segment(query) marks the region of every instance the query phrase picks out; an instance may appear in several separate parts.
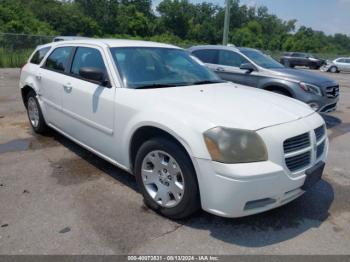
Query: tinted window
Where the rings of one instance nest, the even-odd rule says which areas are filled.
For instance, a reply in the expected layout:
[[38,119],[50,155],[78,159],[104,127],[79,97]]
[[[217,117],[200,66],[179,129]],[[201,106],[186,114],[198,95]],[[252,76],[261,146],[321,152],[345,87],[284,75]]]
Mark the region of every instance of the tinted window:
[[255,50],[251,49],[253,50],[241,50],[241,54],[242,53],[251,60],[258,65],[264,68],[270,69],[279,68],[283,68],[284,66],[279,63],[270,56],[267,55],[261,52],[262,51]]
[[71,73],[75,75],[79,75],[79,72],[81,68],[85,67],[96,68],[106,73],[106,69],[104,64],[103,59],[100,53],[97,49],[84,47],[79,47],[76,52],[74,56],[73,62],[72,64]]
[[203,62],[206,63],[217,64],[218,51],[216,50],[209,49],[207,50],[198,50],[193,52],[192,54],[198,58]]
[[345,61],[345,59],[338,59],[337,62],[342,63],[346,62]]
[[47,53],[50,49],[50,47],[47,47],[37,50],[30,61],[30,63],[35,64],[40,64],[42,60]]
[[221,80],[211,71],[194,59],[186,52],[180,49],[144,47],[127,47],[123,48],[111,48],[111,52],[114,60],[118,67],[122,76],[124,84],[130,88],[146,88],[182,86],[212,82],[221,82]]
[[58,47],[60,48],[56,48],[49,56],[46,61],[45,67],[52,70],[64,72],[67,68],[69,60],[70,55],[73,48],[71,47]]
[[219,55],[219,64],[222,65],[237,67],[239,67],[244,63],[248,63],[248,61],[238,53],[232,51],[220,50]]
[[346,63],[350,63],[350,59],[346,59]]

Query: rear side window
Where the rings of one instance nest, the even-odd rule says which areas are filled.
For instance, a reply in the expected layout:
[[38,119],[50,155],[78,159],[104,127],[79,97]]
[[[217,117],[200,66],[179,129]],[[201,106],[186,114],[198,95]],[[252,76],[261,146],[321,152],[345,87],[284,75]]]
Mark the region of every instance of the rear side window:
[[92,68],[96,68],[104,72],[106,72],[106,68],[102,58],[101,54],[97,49],[84,47],[79,47],[75,53],[71,69],[71,74],[79,76],[79,72],[81,68],[86,67]]
[[51,53],[47,59],[45,64],[45,68],[61,72],[65,72],[68,66],[71,53],[73,49],[73,47],[58,47]]
[[191,53],[198,58],[203,62],[206,63],[217,64],[218,50],[210,49],[206,49],[208,50],[198,50]]
[[247,63],[248,62],[244,57],[237,53],[232,51],[220,50],[219,57],[219,64],[222,65],[236,67],[240,67],[243,63]]
[[40,49],[35,52],[30,61],[30,63],[35,64],[40,64],[42,60],[50,49],[50,47],[47,47]]

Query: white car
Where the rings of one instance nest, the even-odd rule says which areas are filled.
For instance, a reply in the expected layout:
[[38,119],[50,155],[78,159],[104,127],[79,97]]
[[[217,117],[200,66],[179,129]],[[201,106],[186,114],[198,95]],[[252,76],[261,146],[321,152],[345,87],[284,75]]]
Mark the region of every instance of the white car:
[[341,57],[343,58],[338,58],[330,62],[329,62],[321,68],[321,71],[329,72],[333,73],[346,72],[350,72],[350,57],[346,58],[347,57]]
[[321,178],[328,149],[328,142],[324,120],[307,105],[294,99],[265,91],[222,81],[198,60],[176,46],[150,42],[122,40],[97,40],[60,41],[46,45],[35,51],[21,72],[20,87],[31,125],[38,134],[51,127],[102,158],[135,175],[140,190],[148,206],[165,216],[176,219],[188,216],[200,208],[219,216],[238,217],[259,213],[285,204],[300,196]]

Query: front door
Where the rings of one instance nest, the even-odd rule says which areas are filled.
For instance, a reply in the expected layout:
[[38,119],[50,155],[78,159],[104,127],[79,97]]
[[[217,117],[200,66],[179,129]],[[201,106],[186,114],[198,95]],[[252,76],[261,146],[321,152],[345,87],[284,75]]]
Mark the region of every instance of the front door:
[[109,157],[113,157],[112,153],[116,146],[113,142],[114,128],[114,103],[115,87],[109,86],[103,86],[83,78],[80,74],[80,69],[84,67],[95,68],[105,72],[107,79],[108,75],[105,61],[103,55],[103,50],[97,47],[96,48],[80,46],[76,48],[74,56],[66,79],[64,84],[62,99],[62,108],[65,118],[65,124],[64,131],[71,136],[88,146]]
[[245,70],[240,69],[240,66],[245,63],[251,63],[241,55],[233,51],[223,50],[219,50],[218,64],[215,71],[222,79],[236,83],[253,87],[257,86],[259,76],[258,76],[257,72],[248,72]]

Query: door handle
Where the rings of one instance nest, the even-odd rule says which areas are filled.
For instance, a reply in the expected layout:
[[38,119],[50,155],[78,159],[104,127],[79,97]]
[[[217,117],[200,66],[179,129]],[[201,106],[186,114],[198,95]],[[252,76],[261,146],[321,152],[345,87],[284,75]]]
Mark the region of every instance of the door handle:
[[37,81],[38,80],[41,80],[42,76],[39,72],[36,76]]
[[217,67],[216,70],[216,71],[221,72],[225,72],[225,69],[221,67]]
[[70,93],[72,89],[72,85],[70,84],[65,84],[67,85],[63,85],[64,90],[69,93],[69,91]]

